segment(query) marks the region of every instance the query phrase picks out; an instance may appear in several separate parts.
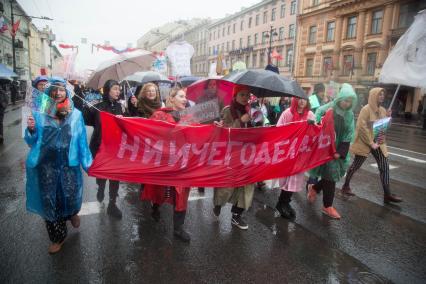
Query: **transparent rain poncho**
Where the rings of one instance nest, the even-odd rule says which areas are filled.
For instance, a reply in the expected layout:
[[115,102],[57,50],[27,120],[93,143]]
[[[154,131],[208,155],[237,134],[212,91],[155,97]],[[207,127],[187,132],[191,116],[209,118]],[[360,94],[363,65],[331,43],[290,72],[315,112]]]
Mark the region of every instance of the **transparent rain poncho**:
[[72,91],[67,87],[66,91],[71,110],[61,122],[55,118],[56,112],[56,104],[49,96],[51,90],[58,84],[66,84],[62,79],[51,78],[45,93],[33,93],[37,96],[32,99],[31,114],[35,121],[35,129],[31,132],[25,127],[25,140],[30,148],[26,163],[27,181],[26,187],[27,199],[27,210],[37,214],[50,221],[56,221],[60,219],[65,219],[79,212],[82,202],[82,192],[83,186],[80,165],[86,172],[92,163],[92,156],[87,144],[86,131],[83,117],[80,111],[73,108],[71,98]]

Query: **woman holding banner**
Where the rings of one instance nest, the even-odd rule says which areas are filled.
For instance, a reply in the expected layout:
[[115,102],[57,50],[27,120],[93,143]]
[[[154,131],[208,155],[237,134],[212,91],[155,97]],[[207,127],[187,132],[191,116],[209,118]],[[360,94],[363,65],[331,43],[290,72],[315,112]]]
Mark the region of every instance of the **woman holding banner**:
[[137,108],[140,117],[146,118],[150,118],[156,110],[161,109],[162,105],[160,94],[157,86],[153,83],[147,83],[142,86],[138,86],[135,92],[138,102]]
[[355,158],[346,175],[345,183],[342,188],[342,194],[349,196],[355,196],[350,187],[350,181],[354,174],[362,165],[370,153],[372,154],[376,161],[379,169],[381,181],[384,193],[384,202],[387,203],[393,202],[397,203],[403,200],[399,197],[391,194],[389,186],[389,167],[387,146],[383,135],[374,138],[373,129],[373,123],[378,120],[383,118],[390,117],[391,113],[387,112],[385,108],[380,105],[383,104],[385,97],[385,90],[382,88],[372,88],[369,93],[368,104],[361,109],[357,122],[354,142],[350,149],[353,154],[355,154]]
[[[152,202],[152,212],[151,214],[154,220],[158,222],[160,218],[160,213],[159,208],[161,204],[168,203],[174,206],[174,213],[173,217],[174,229],[174,236],[179,239],[185,242],[190,242],[190,235],[183,229],[186,213],[187,205],[190,189],[191,188],[177,187],[169,187],[158,185],[145,184],[144,189],[141,195],[141,200],[148,200]],[[180,119],[179,111],[185,109],[187,102],[186,95],[184,91],[180,89],[173,89],[167,100],[166,107],[158,110],[153,113],[150,119],[160,120],[172,123],[178,123]]]
[[[293,219],[297,216],[290,204],[293,193],[301,190],[304,182],[304,173],[300,173],[289,177],[278,179],[279,187],[281,188],[281,192],[276,207],[282,217],[288,219]],[[315,116],[311,110],[310,112],[310,106],[308,101],[303,99],[296,98],[292,98],[290,108],[284,111],[277,122],[277,126],[285,125],[289,123],[301,121],[315,121]]]
[[87,145],[85,124],[81,112],[73,107],[70,97],[70,92],[65,88],[66,82],[62,79],[51,78],[50,85],[45,92],[55,103],[55,111],[49,115],[45,113],[34,111],[27,121],[28,126],[25,132],[25,140],[31,149],[26,162],[27,178],[26,190],[27,194],[27,210],[40,215],[45,219],[47,229],[51,244],[48,251],[53,254],[60,250],[67,235],[66,221],[70,220],[73,227],[77,228],[80,224],[80,219],[78,215],[82,202],[83,180],[80,169],[80,164],[86,172],[92,163],[92,156]]
[[353,110],[357,104],[357,97],[355,92],[350,84],[343,83],[337,98],[333,101],[317,109],[316,114],[317,122],[320,122],[322,117],[328,112],[332,112],[334,119],[334,127],[336,136],[335,140],[336,146],[336,152],[333,160],[318,167],[310,171],[310,177],[320,178],[319,182],[315,184],[309,184],[307,197],[309,202],[314,203],[317,194],[323,191],[323,207],[322,212],[332,218],[340,220],[341,216],[333,206],[333,203],[336,183],[343,177],[349,164],[350,156],[348,155],[349,147],[354,135],[354,115]]
[[[95,127],[90,142],[90,149],[93,156],[95,156],[100,146],[102,137],[101,130],[101,120],[99,111],[104,111],[119,116],[125,115],[125,107],[119,102],[120,90],[119,83],[114,80],[109,80],[104,83],[102,99],[103,101],[90,108],[86,111],[85,120],[87,125]],[[107,214],[118,219],[122,219],[122,213],[115,203],[118,196],[119,184],[119,180],[109,180],[109,203],[107,209]],[[98,201],[102,202],[104,198],[104,192],[107,180],[105,179],[96,178],[96,182],[98,186],[97,197]]]
[[[214,213],[217,218],[220,214],[221,208],[228,202],[233,204],[231,211],[232,215],[231,223],[239,228],[245,230],[249,227],[242,217],[242,213],[250,207],[252,203],[254,191],[254,184],[250,184],[245,186],[234,188],[216,188],[214,191]],[[225,107],[222,112],[223,122],[223,126],[233,128],[243,128],[252,127],[251,118],[249,114],[249,102],[250,94],[249,87],[238,85],[235,87],[234,94],[235,94],[230,106]]]

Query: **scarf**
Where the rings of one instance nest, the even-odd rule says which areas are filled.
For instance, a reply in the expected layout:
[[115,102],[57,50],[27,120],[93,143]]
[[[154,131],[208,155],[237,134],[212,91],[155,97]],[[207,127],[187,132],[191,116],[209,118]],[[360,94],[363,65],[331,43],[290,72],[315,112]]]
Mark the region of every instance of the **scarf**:
[[143,96],[140,97],[138,101],[138,107],[137,105],[138,110],[142,117],[149,118],[154,112],[160,108],[161,108],[161,102],[160,97],[157,93],[155,100],[150,100],[147,98]]

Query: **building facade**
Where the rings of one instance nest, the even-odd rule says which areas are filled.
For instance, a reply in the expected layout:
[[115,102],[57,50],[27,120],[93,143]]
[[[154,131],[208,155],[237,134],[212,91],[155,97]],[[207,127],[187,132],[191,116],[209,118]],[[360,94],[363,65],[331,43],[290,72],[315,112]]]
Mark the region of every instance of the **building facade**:
[[219,53],[222,57],[222,61],[227,69],[231,69],[233,64],[238,61],[244,61],[248,69],[264,69],[268,63],[268,52],[275,50],[284,58],[282,60],[272,59],[272,63],[278,66],[281,74],[285,76],[291,76],[292,71],[295,46],[295,37],[297,6],[297,1],[293,0],[265,0],[248,8],[242,8],[241,11],[226,17],[210,25],[208,37],[208,55],[209,65],[216,63]]
[[[374,1],[362,0],[301,0],[297,26],[297,42],[295,74],[297,80],[305,90],[311,91],[314,84],[321,82],[327,85],[336,85],[346,82],[352,84],[360,97],[361,104],[366,104],[368,88],[378,85],[378,80],[382,66],[389,52],[399,38],[407,29],[413,21],[417,12],[426,7],[426,1],[416,0],[399,1],[395,0],[378,0]],[[400,96],[395,108],[399,112],[416,112],[421,93],[419,89],[403,87],[400,92]],[[387,96],[392,97],[394,86],[386,86],[389,91]]]

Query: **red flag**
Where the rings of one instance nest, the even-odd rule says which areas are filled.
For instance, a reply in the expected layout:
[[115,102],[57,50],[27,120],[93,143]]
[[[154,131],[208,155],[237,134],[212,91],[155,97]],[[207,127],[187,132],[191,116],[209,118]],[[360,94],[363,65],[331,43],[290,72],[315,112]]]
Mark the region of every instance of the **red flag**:
[[271,57],[277,59],[279,61],[283,59],[283,57],[275,50],[277,49],[274,49],[271,55]]
[[207,125],[185,126],[154,120],[139,118],[120,118],[105,112],[101,112],[102,138],[101,146],[89,171],[90,176],[139,183],[187,187],[192,186],[235,187],[260,181],[292,175],[303,172],[332,160],[335,152],[333,113],[329,111],[324,117],[321,125],[310,125],[305,121],[278,127],[263,127],[247,129],[241,128],[231,129]]
[[12,26],[12,30],[10,32],[12,37],[15,37],[20,25],[20,19],[16,21]]

